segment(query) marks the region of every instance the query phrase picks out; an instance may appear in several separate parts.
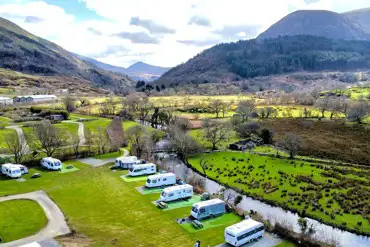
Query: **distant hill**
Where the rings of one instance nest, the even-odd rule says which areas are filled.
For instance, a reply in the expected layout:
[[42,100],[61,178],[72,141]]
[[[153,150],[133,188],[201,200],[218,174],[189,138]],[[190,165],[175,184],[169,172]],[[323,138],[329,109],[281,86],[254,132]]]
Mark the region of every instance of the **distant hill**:
[[370,8],[366,8],[364,9],[360,9],[347,12],[343,13],[342,15],[347,17],[358,29],[362,29],[367,35],[370,35]]
[[369,20],[367,18],[359,18],[358,12],[355,17],[349,18],[350,14],[339,14],[334,12],[321,10],[299,10],[288,15],[280,20],[258,36],[259,39],[275,38],[279,36],[307,35],[327,37],[333,39],[358,40],[368,40],[370,37],[364,30],[364,25],[353,22],[354,19],[358,18],[358,23],[363,23],[361,22]]
[[92,58],[87,57],[76,54],[74,55],[78,57],[78,58],[88,63],[90,63],[96,66],[105,70],[110,71],[115,73],[126,74],[132,78],[132,79],[137,80],[152,81],[157,79],[166,72],[171,68],[169,68],[161,67],[147,64],[143,62],[138,62],[134,64],[127,68],[115,66],[101,62]]
[[[91,87],[102,88],[112,90],[118,90],[132,87],[133,83],[127,76],[115,74],[83,61],[79,59],[69,52],[57,45],[53,43],[29,33],[15,24],[5,19],[0,18],[0,67],[5,69],[35,76],[48,76],[60,78],[64,78],[66,84],[71,83],[78,83],[79,79],[85,86],[89,82]],[[67,87],[67,85],[62,85],[60,86]],[[69,81],[67,78],[71,78]]]
[[335,71],[339,70],[341,71],[352,70],[362,68],[370,68],[370,41],[357,41],[335,40],[322,37],[299,35],[297,36],[285,36],[273,39],[259,40],[255,39],[225,44],[219,44],[205,51],[186,62],[170,70],[155,82],[157,85],[172,86],[172,87],[185,84],[214,83],[237,81],[263,76],[274,75],[305,71],[321,71],[328,70]]

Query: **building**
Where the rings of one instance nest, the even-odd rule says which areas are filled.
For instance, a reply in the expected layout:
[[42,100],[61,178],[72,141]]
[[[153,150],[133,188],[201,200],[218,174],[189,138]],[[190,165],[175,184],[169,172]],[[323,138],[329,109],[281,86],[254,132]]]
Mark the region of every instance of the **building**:
[[0,97],[0,106],[5,106],[13,104],[13,100],[11,98],[5,97]]
[[13,99],[14,103],[36,103],[43,102],[54,101],[58,98],[54,95],[26,95],[24,96],[18,96]]

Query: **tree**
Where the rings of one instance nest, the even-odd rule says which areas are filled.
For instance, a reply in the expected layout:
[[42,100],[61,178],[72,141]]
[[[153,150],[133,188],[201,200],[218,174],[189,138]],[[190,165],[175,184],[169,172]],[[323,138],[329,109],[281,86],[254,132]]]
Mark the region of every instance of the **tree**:
[[251,136],[253,134],[257,134],[259,129],[260,129],[260,125],[258,123],[254,122],[249,122],[251,123],[242,123],[237,126],[236,126],[235,130],[239,135],[239,136],[243,138],[247,138]]
[[242,122],[243,122],[247,121],[249,116],[255,111],[256,107],[255,101],[253,100],[243,100],[245,101],[241,101],[239,104],[236,112],[242,116]]
[[260,136],[262,139],[264,144],[269,145],[273,144],[274,140],[273,142],[274,132],[268,129],[265,128],[261,130]]
[[107,132],[110,142],[111,151],[115,151],[122,147],[124,145],[125,139],[124,132],[121,119],[116,117],[117,118],[113,119],[109,126],[107,128]]
[[149,102],[148,98],[145,98],[141,100],[138,105],[138,114],[139,118],[143,123],[146,120],[149,114],[153,107],[153,104]]
[[84,131],[85,141],[85,145],[87,148],[88,155],[90,155],[94,152],[92,152],[92,148],[94,144],[95,140],[94,141],[95,136],[93,134],[90,129],[85,127]]
[[222,100],[216,99],[217,100],[213,100],[210,104],[209,107],[212,113],[216,114],[216,118],[219,118],[219,114],[222,110],[222,105],[224,104]]
[[5,135],[5,141],[7,148],[8,152],[12,154],[14,157],[15,164],[16,163],[21,163],[24,157],[27,153],[28,151],[27,144],[25,139],[21,139],[15,131],[13,131],[8,134]]
[[361,124],[366,117],[370,114],[370,107],[369,103],[365,100],[359,100],[359,101],[350,105],[348,113],[348,118],[349,120],[353,120],[360,124]]
[[146,141],[148,141],[147,136],[147,129],[141,125],[137,125],[130,128],[126,131],[127,139],[131,147],[131,153],[132,153],[138,157],[140,157],[143,153],[145,146]]
[[60,129],[56,128],[52,125],[50,121],[47,120],[43,120],[42,122],[34,127],[33,130],[35,136],[27,139],[31,140],[35,140],[33,142],[33,147],[36,151],[45,153],[48,157],[50,157],[60,148],[64,145],[65,145],[66,141],[65,135]]
[[221,110],[223,117],[224,118],[225,118],[225,114],[227,113],[232,109],[233,101],[228,104],[227,102],[222,102],[221,106]]
[[220,123],[220,122],[207,119],[205,119],[203,124],[204,132],[203,130],[203,135],[205,139],[206,140],[212,144],[212,150],[217,150],[216,145],[223,141],[227,141],[230,137],[231,131],[231,129],[229,125],[224,123]]
[[277,115],[277,110],[275,108],[271,107],[265,107],[263,108],[259,108],[257,112],[258,112],[260,118],[269,118],[270,116],[272,117],[276,117]]
[[168,131],[168,135],[170,139],[174,149],[180,158],[181,159],[186,160],[187,156],[193,154],[199,153],[202,152],[202,148],[199,143],[190,136],[187,133],[180,129],[175,126],[171,126],[167,129]]
[[199,164],[202,169],[203,173],[205,176],[206,179],[207,177],[207,170],[209,166],[209,165],[208,161],[203,158],[201,158],[199,162]]
[[67,96],[64,100],[65,109],[69,112],[74,112],[76,109],[76,101],[73,97],[69,96]]
[[290,159],[294,159],[295,156],[300,149],[303,145],[303,143],[300,137],[292,133],[287,133],[281,141],[280,140],[279,146],[290,154]]
[[107,130],[102,127],[97,127],[95,131],[93,131],[94,133],[94,143],[98,150],[99,155],[100,154],[103,154],[107,152],[110,148],[110,142]]
[[81,139],[78,135],[76,136],[72,136],[72,145],[73,151],[75,155],[76,160],[77,159],[79,155],[80,147],[81,143]]
[[323,98],[320,98],[316,101],[315,105],[316,109],[317,107],[321,113],[321,118],[325,118],[325,113],[329,108],[329,98],[327,97]]

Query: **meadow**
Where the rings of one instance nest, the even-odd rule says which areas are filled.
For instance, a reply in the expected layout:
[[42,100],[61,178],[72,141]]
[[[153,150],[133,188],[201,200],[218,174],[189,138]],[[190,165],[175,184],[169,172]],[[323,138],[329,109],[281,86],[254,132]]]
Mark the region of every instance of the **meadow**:
[[189,157],[188,162],[199,172],[204,173],[199,160],[208,161],[205,176],[220,182],[225,185],[236,189],[247,195],[293,211],[305,216],[311,217],[332,225],[360,233],[370,234],[370,219],[368,209],[362,206],[370,204],[370,185],[368,179],[370,172],[370,167],[358,167],[340,166],[285,159],[238,152],[214,152]]

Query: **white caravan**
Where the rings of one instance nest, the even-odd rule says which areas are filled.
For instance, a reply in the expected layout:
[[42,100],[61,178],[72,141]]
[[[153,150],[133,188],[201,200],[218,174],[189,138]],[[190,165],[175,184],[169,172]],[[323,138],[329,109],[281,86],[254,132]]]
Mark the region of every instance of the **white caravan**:
[[153,175],[149,176],[146,182],[146,187],[150,188],[157,187],[172,185],[176,184],[176,175],[172,173],[165,173],[163,174]]
[[22,165],[14,164],[3,164],[1,168],[1,172],[2,174],[7,176],[11,178],[20,178],[23,174],[27,174],[28,172],[28,168]]
[[233,246],[237,247],[243,245],[247,243],[255,240],[262,237],[264,233],[264,226],[263,224],[252,219],[248,219],[241,222],[226,228],[224,233],[225,241]]
[[220,199],[216,198],[217,199],[206,200],[208,201],[202,201],[194,204],[191,210],[191,217],[196,219],[199,220],[204,219],[210,217],[218,216],[223,214],[226,213],[226,203]]
[[129,176],[139,176],[155,174],[156,172],[156,165],[151,163],[147,164],[133,165],[133,167],[129,169]]
[[192,197],[193,193],[193,186],[189,185],[190,184],[186,184],[184,185],[180,185],[174,186],[167,188],[164,189],[161,194],[160,197],[159,201],[167,202],[172,201],[189,198]]
[[48,157],[47,158],[43,158],[41,161],[41,166],[49,170],[58,171],[62,170],[62,162],[59,160],[54,158]]
[[115,163],[115,167],[118,167],[122,169],[129,169],[136,165],[140,164],[142,162],[135,156],[130,156],[126,157],[120,157],[116,159]]

